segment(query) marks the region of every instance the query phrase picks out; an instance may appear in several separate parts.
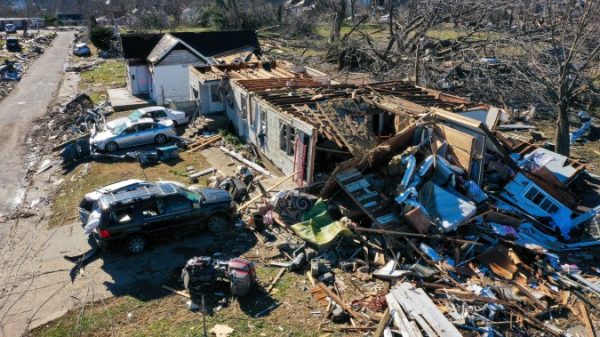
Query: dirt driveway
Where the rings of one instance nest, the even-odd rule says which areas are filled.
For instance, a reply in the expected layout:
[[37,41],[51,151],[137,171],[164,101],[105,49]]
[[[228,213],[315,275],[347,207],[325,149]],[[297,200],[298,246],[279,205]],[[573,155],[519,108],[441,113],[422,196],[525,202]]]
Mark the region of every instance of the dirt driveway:
[[24,169],[28,163],[26,152],[25,141],[31,130],[33,121],[38,117],[46,113],[48,107],[54,99],[63,75],[64,64],[70,51],[69,47],[73,39],[73,32],[58,32],[57,36],[41,57],[31,65],[22,79],[10,94],[0,103],[0,173],[0,214],[9,212],[22,200],[24,193]]

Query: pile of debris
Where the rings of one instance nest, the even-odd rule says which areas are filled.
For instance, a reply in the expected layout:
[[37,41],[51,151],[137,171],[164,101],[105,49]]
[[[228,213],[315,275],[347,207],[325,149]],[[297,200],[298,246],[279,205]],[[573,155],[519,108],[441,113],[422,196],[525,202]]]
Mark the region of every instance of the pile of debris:
[[[513,335],[544,336],[583,335],[594,337],[600,320],[600,270],[597,263],[600,256],[600,205],[589,205],[589,198],[574,191],[589,188],[584,165],[574,160],[490,130],[485,121],[437,109],[431,110],[391,138],[361,155],[340,164],[330,176],[318,196],[304,190],[282,191],[259,207],[240,206],[259,233],[267,225],[296,235],[305,243],[285,254],[290,260],[269,264],[300,271],[310,264],[311,293],[327,307],[327,316],[333,322],[350,322],[351,326],[336,326],[335,330],[359,332],[374,331],[373,336],[503,336]],[[348,281],[359,289],[353,301],[349,301]],[[262,189],[263,200],[271,196]]]
[[4,59],[4,63],[0,65],[0,99],[8,95],[14,86],[16,82],[20,80],[25,69],[33,60],[41,55],[46,47],[49,45],[56,35],[55,33],[49,33],[45,34],[30,34],[25,37],[20,37],[16,38],[18,47],[18,51],[9,51],[4,48],[0,49],[0,59]]

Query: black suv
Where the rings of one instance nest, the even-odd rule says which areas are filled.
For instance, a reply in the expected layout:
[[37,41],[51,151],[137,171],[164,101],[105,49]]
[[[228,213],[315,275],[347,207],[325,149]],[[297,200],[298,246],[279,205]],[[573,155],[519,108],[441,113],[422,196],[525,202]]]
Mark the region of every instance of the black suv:
[[101,247],[105,247],[110,243],[119,243],[127,253],[136,254],[143,252],[147,247],[150,240],[157,240],[202,230],[207,228],[213,232],[223,232],[230,229],[235,213],[235,204],[227,191],[216,189],[195,189],[191,190],[174,183],[166,182],[146,182],[128,189],[103,194],[94,204],[94,208],[86,222],[99,221],[99,225],[92,234]]

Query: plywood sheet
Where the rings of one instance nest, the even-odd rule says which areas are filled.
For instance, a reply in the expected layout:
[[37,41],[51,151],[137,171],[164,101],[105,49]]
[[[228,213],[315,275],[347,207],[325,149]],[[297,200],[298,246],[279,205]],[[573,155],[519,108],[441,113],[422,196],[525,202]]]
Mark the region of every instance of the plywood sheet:
[[442,135],[445,139],[460,165],[468,172],[470,172],[472,155],[475,139],[476,138],[466,133],[445,125],[440,125],[435,127],[439,129],[438,133]]

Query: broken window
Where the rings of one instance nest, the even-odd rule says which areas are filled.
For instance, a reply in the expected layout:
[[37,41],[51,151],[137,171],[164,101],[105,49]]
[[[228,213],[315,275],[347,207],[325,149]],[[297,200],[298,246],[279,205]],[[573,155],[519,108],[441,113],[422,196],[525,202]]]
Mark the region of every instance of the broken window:
[[184,197],[177,195],[172,195],[167,198],[166,203],[167,209],[169,213],[171,213],[187,211],[191,210],[192,206],[190,200]]
[[222,103],[221,94],[220,96],[219,88],[219,84],[209,85],[211,100],[212,103]]
[[240,93],[240,108],[241,118],[245,120],[246,119],[247,119],[248,112],[247,110],[248,106],[247,101],[248,101],[248,97],[247,95],[242,93],[241,95]]
[[110,219],[111,217],[111,224],[114,225],[127,224],[132,222],[134,215],[134,211],[133,207],[127,207],[127,208],[115,210],[116,211],[111,212]]
[[157,216],[164,214],[164,204],[163,200],[159,199],[155,200],[147,200],[143,202],[142,207],[142,214],[144,218],[149,218]]
[[294,146],[296,135],[296,129],[293,127],[280,121],[280,149],[286,153],[286,155],[291,156],[294,154]]
[[525,194],[525,198],[532,202],[532,203],[536,205],[546,212],[551,215],[558,211],[558,206],[547,196],[540,190],[536,186],[531,186]]

